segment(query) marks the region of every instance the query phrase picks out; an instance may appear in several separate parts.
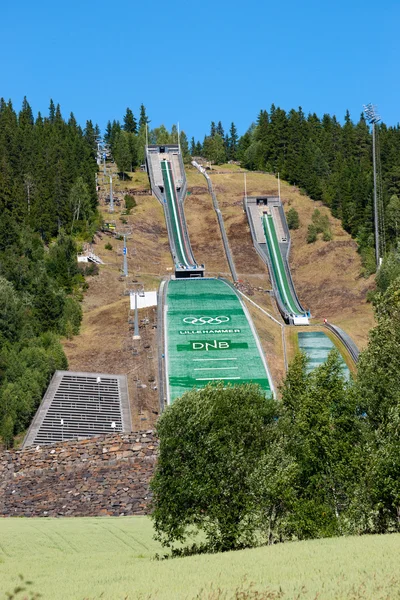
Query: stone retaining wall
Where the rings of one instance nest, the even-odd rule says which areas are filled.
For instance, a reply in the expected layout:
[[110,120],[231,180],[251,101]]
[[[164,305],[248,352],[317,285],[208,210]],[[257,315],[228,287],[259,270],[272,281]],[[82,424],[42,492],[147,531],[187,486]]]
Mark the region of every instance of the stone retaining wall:
[[139,515],[148,514],[150,501],[149,482],[153,473],[157,455],[158,441],[152,431],[145,432],[103,436],[80,441],[70,441],[49,446],[7,451],[0,454],[0,516],[68,516]]

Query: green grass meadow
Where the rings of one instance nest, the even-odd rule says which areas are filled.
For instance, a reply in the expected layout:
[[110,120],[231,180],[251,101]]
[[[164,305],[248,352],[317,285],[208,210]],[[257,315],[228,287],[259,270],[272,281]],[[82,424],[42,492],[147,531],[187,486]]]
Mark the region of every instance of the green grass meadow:
[[[154,560],[155,553],[163,551],[154,540],[151,521],[145,517],[103,518],[24,519],[0,519],[0,600],[18,584],[19,573],[32,582],[31,591],[40,593],[43,600],[124,599],[198,599],[217,600],[233,598],[243,600],[250,599],[340,599],[344,598],[393,599],[400,598],[400,535],[370,536],[298,542],[215,555],[204,555],[161,561]],[[249,594],[239,595],[237,589],[252,590]]]

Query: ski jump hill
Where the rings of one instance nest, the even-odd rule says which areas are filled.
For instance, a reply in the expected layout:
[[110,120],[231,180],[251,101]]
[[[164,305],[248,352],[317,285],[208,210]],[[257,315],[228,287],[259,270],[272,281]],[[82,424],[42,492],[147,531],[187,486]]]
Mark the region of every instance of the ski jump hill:
[[303,308],[297,296],[291,274],[288,260],[291,242],[289,230],[283,208],[279,197],[273,196],[261,196],[257,197],[244,197],[244,209],[247,215],[255,249],[263,261],[267,264],[278,308],[285,322],[294,325],[309,325],[310,312]]
[[205,266],[196,262],[190,244],[184,213],[184,203],[187,186],[185,172],[179,145],[151,145],[146,147],[146,164],[152,190],[163,206],[166,220],[171,252],[175,266],[175,278],[164,284],[159,295],[163,302],[163,332],[165,397],[168,404],[190,389],[203,387],[210,382],[222,382],[228,384],[254,382],[259,384],[267,396],[274,395],[272,380],[256,331],[246,307],[234,288],[225,280],[204,277]]
[[183,203],[186,196],[187,184],[182,157],[178,145],[148,145],[146,149],[146,165],[153,193],[163,205],[172,257],[174,261],[176,277],[198,278],[204,276],[204,264],[198,265],[194,258],[189,239],[183,207]]

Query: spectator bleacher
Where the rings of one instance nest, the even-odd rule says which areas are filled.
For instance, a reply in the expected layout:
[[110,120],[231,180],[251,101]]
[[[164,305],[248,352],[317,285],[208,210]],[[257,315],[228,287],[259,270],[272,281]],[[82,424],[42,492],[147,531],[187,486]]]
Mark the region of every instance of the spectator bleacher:
[[82,439],[107,433],[131,431],[131,422],[126,377],[121,375],[115,375],[92,373],[80,373],[64,371],[56,371],[24,441],[24,447],[34,445],[45,445],[72,439]]

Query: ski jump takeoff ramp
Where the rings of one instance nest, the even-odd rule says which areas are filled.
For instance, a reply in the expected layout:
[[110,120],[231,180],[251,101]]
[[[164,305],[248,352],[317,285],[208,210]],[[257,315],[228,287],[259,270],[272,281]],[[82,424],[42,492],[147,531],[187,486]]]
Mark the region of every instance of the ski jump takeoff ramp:
[[244,197],[244,208],[248,218],[254,245],[257,252],[268,267],[277,304],[282,316],[287,323],[298,325],[308,325],[311,314],[302,307],[296,293],[289,267],[288,260],[290,249],[290,235],[282,205],[278,197],[268,196],[264,197]]
[[169,281],[166,293],[166,303],[164,308],[165,358],[167,389],[167,402],[171,403],[185,392],[193,388],[202,388],[210,382],[223,382],[227,384],[239,384],[251,382],[259,384],[267,396],[271,396],[274,392],[271,378],[258,337],[246,308],[232,287],[223,280],[212,279],[190,280],[177,280]]
[[197,264],[193,255],[187,230],[183,207],[187,186],[185,172],[179,145],[168,144],[170,145],[150,145],[146,147],[146,163],[148,175],[153,193],[163,205],[168,233],[171,252],[175,266],[175,276],[181,278],[193,278],[204,277],[204,265]]

